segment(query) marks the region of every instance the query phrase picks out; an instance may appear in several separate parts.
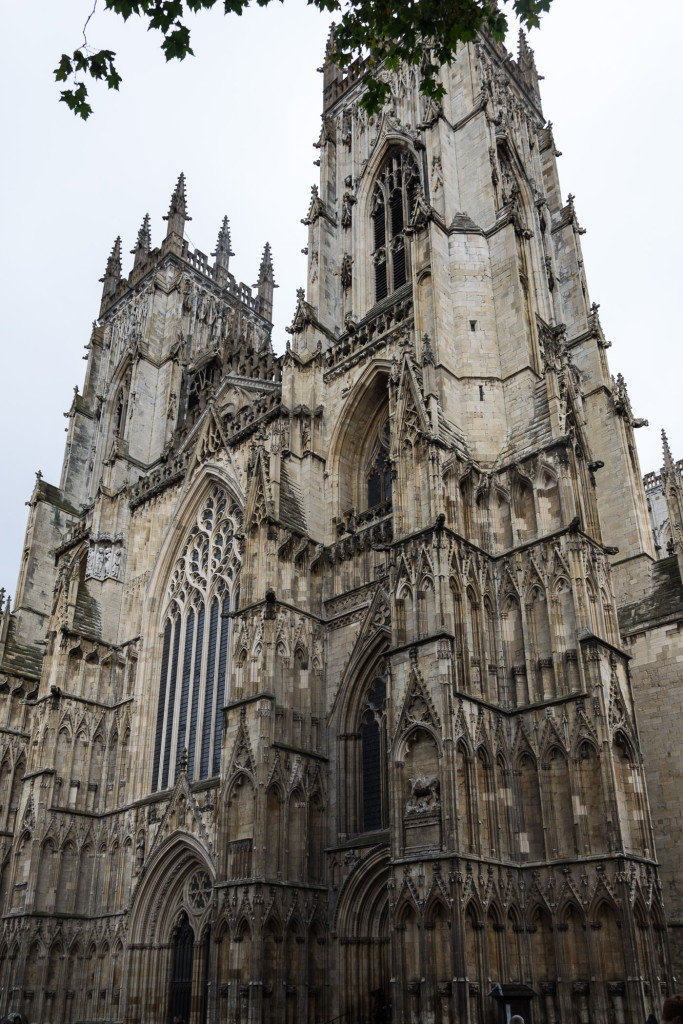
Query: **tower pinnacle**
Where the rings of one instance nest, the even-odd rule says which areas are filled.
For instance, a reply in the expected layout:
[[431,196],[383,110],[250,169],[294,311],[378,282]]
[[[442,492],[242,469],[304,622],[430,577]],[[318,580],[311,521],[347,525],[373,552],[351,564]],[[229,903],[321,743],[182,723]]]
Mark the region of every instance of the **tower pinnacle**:
[[219,231],[215,251],[212,255],[217,256],[223,254],[229,257],[235,255],[231,248],[231,237],[228,217],[224,216],[221,227]]
[[134,249],[130,251],[134,256],[134,265],[136,266],[148,256],[151,248],[151,236],[150,219],[149,214],[145,214],[137,236],[137,240]]
[[664,462],[664,469],[667,474],[675,474],[675,463],[670,448],[667,435],[663,428],[661,432]]
[[167,233],[167,238],[172,234],[176,234],[182,238],[184,231],[184,227],[186,222],[193,219],[187,215],[187,209],[185,189],[185,180],[184,173],[180,173],[174,192],[172,196],[168,214],[162,218],[168,222]]
[[122,246],[121,237],[117,236],[108,259],[104,275],[99,281],[103,283],[102,302],[103,307],[110,295],[114,293],[122,275],[121,262],[121,256]]
[[229,258],[234,255],[231,246],[231,240],[228,216],[224,216],[218,235],[215,252],[211,254],[215,257],[215,273],[217,283],[221,286],[226,285],[229,266]]
[[274,280],[274,272],[270,244],[266,242],[263,252],[256,286],[258,290],[257,299],[257,303],[259,311],[267,320],[272,320],[273,292],[274,288],[278,287]]
[[537,93],[539,92],[539,76],[537,72],[534,55],[534,51],[529,47],[524,29],[520,29],[518,47],[518,66],[522,76],[526,83]]

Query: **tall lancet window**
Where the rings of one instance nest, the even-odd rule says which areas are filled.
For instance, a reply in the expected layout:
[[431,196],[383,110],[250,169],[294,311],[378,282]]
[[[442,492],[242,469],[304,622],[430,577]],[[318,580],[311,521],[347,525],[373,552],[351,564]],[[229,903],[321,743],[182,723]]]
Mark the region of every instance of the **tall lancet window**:
[[362,831],[374,831],[386,827],[388,823],[387,774],[387,742],[385,713],[386,683],[383,677],[374,680],[367,698],[360,726],[362,767]]
[[409,226],[415,206],[420,179],[418,169],[411,155],[403,150],[393,150],[385,162],[375,185],[372,206],[373,232],[373,251],[372,258],[375,274],[375,300],[379,301],[402,286],[408,280],[407,249],[405,229]]
[[163,629],[163,643],[153,765],[153,791],[166,789],[176,782],[183,751],[187,750],[187,771],[190,780],[207,778],[219,773],[222,735],[222,709],[229,692],[231,669],[231,619],[228,614],[237,608],[240,560],[234,540],[240,521],[240,511],[220,486],[214,485],[204,502],[173,570],[167,592]]
[[390,505],[392,493],[391,467],[389,459],[390,437],[390,425],[387,417],[379,426],[369,453],[366,469],[367,499],[367,508],[372,509],[384,503]]

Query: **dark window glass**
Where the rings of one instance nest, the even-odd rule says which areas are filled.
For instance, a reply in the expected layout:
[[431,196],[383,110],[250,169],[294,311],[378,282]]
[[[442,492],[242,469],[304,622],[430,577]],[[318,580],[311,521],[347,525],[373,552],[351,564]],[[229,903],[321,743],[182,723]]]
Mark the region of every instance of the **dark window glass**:
[[192,692],[190,726],[188,744],[188,777],[191,781],[194,777],[194,767],[197,733],[197,724],[199,703],[203,650],[205,611],[203,604],[198,612],[197,629],[197,636],[194,663],[194,672]]
[[186,743],[186,729],[192,659],[192,654],[194,639],[195,614],[192,608],[187,619],[184,650],[182,680],[177,734],[176,767],[173,780],[177,782],[178,772],[178,763]]
[[385,801],[386,787],[386,767],[383,763],[386,757],[386,740],[384,723],[380,726],[375,712],[381,712],[386,696],[386,686],[384,680],[378,679],[367,699],[369,707],[364,716],[361,731],[362,757],[363,831],[372,831],[382,828],[386,823]]
[[212,720],[214,707],[213,707],[215,667],[218,634],[219,612],[219,598],[214,598],[211,608],[207,656],[207,671],[203,715],[201,749],[200,772],[200,779],[208,778]]
[[375,470],[370,477],[368,481],[368,508],[371,508],[381,503],[382,499],[382,478],[379,471]]
[[394,288],[396,289],[402,286],[406,281],[406,271],[405,248],[403,244],[394,248],[393,256]]
[[375,281],[376,301],[380,301],[387,296],[388,292],[387,283],[387,268],[386,261],[383,259],[375,264]]
[[220,636],[220,649],[214,735],[214,746],[212,771],[213,775],[217,775],[220,769],[223,723],[223,709],[225,697],[225,680],[227,661],[229,632],[231,620],[226,616],[230,610],[230,596],[226,594],[223,603]]
[[164,747],[164,758],[161,788],[166,789],[168,785],[170,754],[173,731],[173,719],[175,703],[175,698],[181,625],[181,619],[176,617],[173,642],[173,650],[167,706],[166,725],[166,733]]
[[376,182],[374,196],[373,224],[375,279],[375,300],[379,301],[408,281],[408,267],[405,237],[406,224],[414,212],[419,186],[419,173],[411,155],[406,152],[394,151],[388,158]]
[[382,828],[381,755],[380,733],[379,726],[373,716],[368,715],[362,729],[362,747],[363,807],[363,831],[370,831]]
[[384,204],[379,204],[374,215],[374,247],[376,251],[384,246],[386,237],[385,224],[385,215]]
[[393,238],[402,231],[404,226],[403,211],[403,196],[401,191],[397,190],[392,194],[391,201],[391,234]]
[[160,761],[166,693],[172,629],[172,622],[168,618],[164,631],[164,637],[157,717],[153,766],[153,772],[152,791],[155,792],[158,788],[158,776]]

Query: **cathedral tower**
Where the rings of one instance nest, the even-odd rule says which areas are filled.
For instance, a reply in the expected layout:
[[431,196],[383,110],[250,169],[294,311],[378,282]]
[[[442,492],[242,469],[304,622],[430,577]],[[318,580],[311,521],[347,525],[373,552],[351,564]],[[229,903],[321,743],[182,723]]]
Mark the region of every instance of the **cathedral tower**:
[[627,656],[622,649],[616,610],[654,554],[625,384],[609,375],[598,311],[588,298],[574,198],[561,199],[553,133],[543,116],[533,55],[522,35],[517,62],[484,35],[440,72],[446,93],[440,105],[421,96],[419,68],[400,68],[381,114],[369,119],[361,107],[362,67],[325,65],[319,175],[308,209],[308,288],[299,292],[284,356],[270,344],[275,272],[266,243],[254,291],[234,279],[228,219],[220,227],[212,263],[183,239],[189,206],[182,174],[171,199],[166,236],[156,249],[145,216],[125,278],[118,238],[106,266],[100,315],[90,339],[85,385],[73,398],[61,485],[36,480],[15,607],[4,609],[0,642],[4,713],[0,983],[5,1004],[40,1022],[112,1020],[156,1024],[169,1020],[324,1024],[331,1020],[494,1024],[499,996],[539,1024],[643,1021],[673,983]]

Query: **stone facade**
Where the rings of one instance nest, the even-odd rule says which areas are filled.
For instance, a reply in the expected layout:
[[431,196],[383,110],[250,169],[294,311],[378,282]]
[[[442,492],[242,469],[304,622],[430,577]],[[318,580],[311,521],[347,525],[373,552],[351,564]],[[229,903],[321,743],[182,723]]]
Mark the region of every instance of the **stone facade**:
[[[498,1018],[493,985],[531,986],[534,1022],[642,1022],[673,986],[665,912],[675,885],[675,838],[664,848],[662,893],[635,710],[654,737],[678,677],[670,623],[639,619],[659,571],[634,440],[635,420],[623,379],[610,378],[597,307],[588,298],[574,198],[561,199],[552,129],[543,117],[533,56],[522,36],[518,61],[483,36],[441,72],[446,94],[438,105],[419,94],[419,69],[400,69],[383,113],[369,120],[360,107],[361,67],[343,74],[325,60],[319,183],[308,208],[308,289],[299,293],[284,356],[271,348],[274,268],[266,245],[255,291],[235,280],[228,220],[220,229],[213,262],[182,239],[187,215],[184,178],[179,178],[158,249],[145,217],[126,278],[117,239],[105,271],[101,311],[89,341],[84,389],[73,396],[61,484],[35,483],[16,598],[1,619],[0,985],[3,1004],[36,1021],[229,1022],[382,1021],[485,1024]],[[650,760],[659,824],[680,824],[676,791],[666,788],[665,750]],[[661,687],[657,712],[646,694]]]

